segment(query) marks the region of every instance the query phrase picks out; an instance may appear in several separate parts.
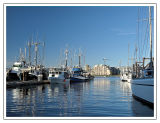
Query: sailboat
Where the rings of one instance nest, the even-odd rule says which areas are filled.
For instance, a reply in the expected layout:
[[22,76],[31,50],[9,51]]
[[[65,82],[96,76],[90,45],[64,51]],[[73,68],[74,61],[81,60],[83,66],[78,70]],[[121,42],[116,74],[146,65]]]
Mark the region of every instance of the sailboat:
[[[139,100],[143,102],[144,102],[152,107],[154,106],[154,59],[152,57],[152,32],[151,15],[151,9],[149,6],[149,17],[150,33],[150,58],[145,58],[144,57],[142,62],[137,62],[134,64],[133,65],[133,70],[131,84],[132,84],[131,89],[132,87],[132,93],[133,97],[134,97]],[[149,63],[146,63],[146,59],[147,60],[149,59]]]
[[129,43],[128,45],[128,66],[126,67],[121,68],[120,73],[120,77],[121,81],[130,82],[131,82],[132,76],[132,71],[130,67],[129,66]]
[[128,66],[127,68],[123,68],[121,71],[120,76],[121,81],[130,82],[131,82],[132,77],[132,73],[131,70],[129,70]]

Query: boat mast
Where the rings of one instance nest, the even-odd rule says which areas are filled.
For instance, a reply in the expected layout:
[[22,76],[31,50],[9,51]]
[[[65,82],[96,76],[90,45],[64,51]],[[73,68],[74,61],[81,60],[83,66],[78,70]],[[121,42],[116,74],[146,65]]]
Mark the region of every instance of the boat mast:
[[66,58],[65,59],[65,68],[67,68],[67,64],[69,64],[67,62],[68,58],[68,54],[69,52],[67,48],[65,51]]
[[20,61],[22,61],[22,51],[20,47]]
[[19,58],[20,62],[23,62],[24,60],[24,54],[22,53],[22,49],[20,47],[20,60]]
[[26,60],[26,47],[25,49],[25,62]]
[[81,67],[81,62],[80,64],[81,59],[81,55],[79,53],[79,67]]
[[128,44],[128,71],[129,69],[129,42]]
[[79,67],[81,67],[81,53],[79,48]]
[[28,47],[29,57],[28,55],[29,59],[29,66],[31,66],[31,43],[32,42],[28,41]]
[[150,64],[151,62],[150,67],[152,67],[152,29],[151,16],[151,7],[149,5],[149,18],[150,32]]
[[45,42],[43,42],[43,56],[42,65],[44,65],[45,52]]
[[37,62],[38,54],[38,45],[41,43],[37,42],[33,43],[32,41],[32,45],[35,45],[35,66],[37,66]]

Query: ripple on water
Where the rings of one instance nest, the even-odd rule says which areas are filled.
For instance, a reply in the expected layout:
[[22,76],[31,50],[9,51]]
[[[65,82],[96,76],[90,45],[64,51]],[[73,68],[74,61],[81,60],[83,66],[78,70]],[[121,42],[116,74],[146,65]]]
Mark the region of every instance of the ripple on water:
[[75,117],[73,116],[90,117],[122,117],[145,116],[153,116],[153,110],[132,98],[131,88],[129,83],[121,82],[118,77],[110,77],[106,78],[102,77],[99,77],[89,82],[75,83],[68,85],[62,85],[58,84],[52,85],[42,85],[30,87],[11,89],[7,90],[7,101],[6,110],[7,116],[20,117],[32,116],[43,117],[57,117],[70,116]]

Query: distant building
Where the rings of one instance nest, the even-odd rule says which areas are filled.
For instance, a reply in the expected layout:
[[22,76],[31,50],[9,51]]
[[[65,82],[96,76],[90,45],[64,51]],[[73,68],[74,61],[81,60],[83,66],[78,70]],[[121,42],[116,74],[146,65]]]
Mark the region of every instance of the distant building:
[[120,73],[120,69],[115,67],[110,67],[110,69],[112,73],[112,75],[119,75]]
[[87,64],[86,66],[85,64],[84,70],[89,73],[91,72],[91,67]]
[[95,75],[94,76],[96,75],[101,76],[107,76],[111,75],[111,71],[109,67],[110,66],[99,64],[101,65],[96,65],[92,68],[91,73],[91,75]]

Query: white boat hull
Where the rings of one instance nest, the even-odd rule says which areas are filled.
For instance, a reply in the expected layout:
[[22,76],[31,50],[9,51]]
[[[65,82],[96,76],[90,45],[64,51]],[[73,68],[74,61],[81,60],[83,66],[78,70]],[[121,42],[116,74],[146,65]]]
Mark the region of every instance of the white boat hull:
[[121,81],[124,81],[131,82],[132,78],[132,75],[131,74],[125,75],[127,74],[121,74],[120,77]]
[[52,77],[51,79],[50,77],[50,82],[53,83],[58,83],[65,84],[69,84],[70,80],[71,79],[64,79],[56,78]]
[[126,77],[127,78],[121,77],[121,79],[120,77],[121,81],[131,82],[131,79]]
[[143,101],[147,103],[154,104],[154,80],[153,78],[149,78],[147,79],[134,79],[130,82],[132,82],[132,86],[131,89],[132,87],[132,92],[133,96],[138,98]]

